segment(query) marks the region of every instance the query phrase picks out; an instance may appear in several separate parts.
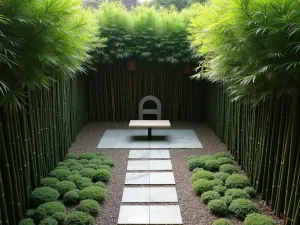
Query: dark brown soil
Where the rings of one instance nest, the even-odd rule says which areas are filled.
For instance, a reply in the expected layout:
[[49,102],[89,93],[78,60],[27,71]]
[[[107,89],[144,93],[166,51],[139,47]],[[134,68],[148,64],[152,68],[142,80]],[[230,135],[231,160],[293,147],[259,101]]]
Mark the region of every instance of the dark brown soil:
[[[210,213],[206,205],[202,203],[192,189],[191,180],[192,173],[188,170],[187,165],[188,156],[193,155],[197,155],[214,154],[220,151],[226,151],[226,147],[218,138],[211,129],[204,124],[198,123],[187,123],[172,123],[172,128],[177,129],[193,129],[196,133],[204,148],[202,149],[171,149],[170,152],[176,183],[176,185],[183,222],[186,225],[211,225],[217,217]],[[105,156],[114,159],[115,166],[112,172],[112,176],[106,188],[107,192],[107,200],[102,205],[101,211],[95,220],[97,225],[116,225],[118,220],[119,211],[121,203],[124,185],[129,149],[97,149],[96,147],[100,140],[106,129],[128,129],[128,123],[91,123],[85,126],[72,146],[70,152],[79,154],[86,152],[103,152]],[[261,212],[269,216],[273,216],[270,207],[265,205],[265,202],[258,199],[253,200],[258,205]],[[244,223],[234,218],[228,218],[236,225],[240,225]],[[277,221],[279,225],[284,223],[280,219],[273,217]]]

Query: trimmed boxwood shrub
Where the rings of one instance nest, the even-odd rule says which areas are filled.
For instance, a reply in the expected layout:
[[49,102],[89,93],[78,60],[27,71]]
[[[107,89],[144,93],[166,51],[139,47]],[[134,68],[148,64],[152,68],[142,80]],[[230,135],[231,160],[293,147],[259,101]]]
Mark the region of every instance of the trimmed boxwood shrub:
[[31,218],[34,219],[35,213],[35,209],[28,209],[26,212],[26,216],[27,218]]
[[98,166],[103,164],[103,162],[102,164],[103,160],[98,158],[96,158],[91,160],[90,159],[89,164],[93,164],[98,165]]
[[219,152],[215,154],[214,157],[216,158],[225,157],[229,158],[230,157],[228,153],[224,152]]
[[220,164],[218,165],[229,164],[233,164],[233,162],[230,158],[226,157],[221,157],[217,159],[217,162]]
[[209,171],[218,171],[220,166],[220,165],[217,160],[213,159],[214,160],[206,160],[205,163],[205,169]]
[[79,174],[83,177],[86,177],[92,179],[95,174],[96,174],[96,170],[91,168],[82,168],[84,169],[80,170]]
[[59,192],[62,196],[63,195],[67,192],[71,191],[72,190],[77,188],[75,187],[77,187],[75,183],[71,181],[61,181],[57,183],[57,187],[56,188]]
[[84,165],[84,168],[87,168],[96,169],[94,170],[98,169],[99,166],[96,164],[89,163],[89,164]]
[[267,216],[257,213],[252,213],[247,215],[244,224],[247,225],[276,225],[276,222],[271,218]]
[[254,198],[256,196],[256,192],[254,188],[252,187],[246,187],[242,190],[245,190],[250,196],[250,197]]
[[78,159],[78,162],[84,165],[89,163],[89,160],[87,159]]
[[93,177],[93,181],[96,182],[101,181],[105,183],[107,183],[109,181],[110,177],[110,172],[108,170],[104,169],[98,169],[94,175]]
[[72,165],[70,165],[69,168],[69,170],[73,172],[74,171],[78,171],[75,173],[79,173],[80,170],[84,168],[84,166],[82,164],[78,163],[79,164],[74,165],[76,164]]
[[105,189],[99,186],[91,186],[83,189],[79,192],[79,196],[81,200],[92,199],[99,202],[99,203],[103,202],[106,198],[106,196]]
[[229,173],[222,172],[218,172],[214,174],[214,177],[217,179],[219,179],[223,181],[224,183],[226,180],[230,175]]
[[246,187],[250,185],[250,182],[246,175],[240,174],[233,174],[227,178],[225,182],[225,186],[228,188],[241,188],[241,189]]
[[220,166],[219,170],[220,172],[224,172],[230,174],[236,173],[237,171],[237,170],[234,165],[230,164],[224,164]]
[[219,199],[223,201],[229,206],[231,204],[232,200],[233,199],[229,196],[224,196]]
[[114,167],[114,163],[112,159],[107,158],[103,160],[102,164],[110,166],[110,167]]
[[48,202],[56,201],[59,197],[60,196],[59,192],[55,189],[50,187],[39,187],[35,189],[34,190],[31,195],[31,197],[33,201],[33,203],[37,206],[42,204]]
[[77,187],[80,191],[81,190],[87,187],[95,185],[92,183],[94,182],[82,180],[80,181],[77,182]]
[[88,199],[86,200],[82,200],[79,205],[78,208],[79,211],[82,211],[87,213],[93,216],[97,215],[97,214],[100,210],[100,206],[98,202],[94,200]]
[[213,156],[209,155],[202,155],[204,156],[200,156],[199,158],[205,161],[210,160],[215,160],[217,159]]
[[213,225],[232,225],[232,222],[230,220],[223,218],[222,219],[218,219],[215,221],[214,221]]
[[40,222],[40,225],[58,225],[58,222],[54,219],[49,217],[45,219]]
[[67,180],[67,179],[69,175],[70,177],[71,173],[68,169],[61,168],[57,168],[59,169],[56,169],[52,171],[51,171],[49,175],[52,177],[54,177],[61,181],[66,180]]
[[109,171],[110,173],[111,171],[112,170],[110,166],[106,165],[100,165],[99,164],[98,169],[105,169]]
[[82,175],[76,174],[74,175],[72,175],[68,177],[69,182],[70,181],[73,181],[77,186],[77,188],[81,190],[82,189],[89,186],[92,186],[93,184],[90,178],[84,177],[80,176]]
[[84,153],[78,156],[78,160],[84,159],[89,160],[93,159],[97,157],[96,154],[90,153]]
[[208,208],[214,213],[220,215],[227,215],[228,211],[228,207],[226,203],[223,201],[219,199],[217,199],[210,201],[208,204]]
[[194,173],[204,170],[203,168],[195,168],[194,170],[193,168],[193,173]]
[[70,153],[66,155],[65,159],[78,159],[78,155]]
[[212,185],[215,186],[221,185],[222,187],[224,184],[224,182],[222,180],[218,179],[215,179],[211,180]]
[[214,187],[213,190],[214,191],[218,192],[220,195],[224,195],[224,194],[227,190],[227,188],[221,185],[218,185]]
[[56,220],[58,223],[58,224],[62,225],[66,223],[65,222],[67,218],[67,217],[66,213],[56,212],[58,213],[54,213],[52,216],[52,218]]
[[99,186],[105,188],[105,183],[104,183],[100,181],[98,182],[97,182],[93,185],[95,186]]
[[48,202],[41,205],[36,209],[36,213],[35,216],[38,220],[42,220],[48,217],[52,217],[53,215],[54,214],[59,212],[64,213],[66,213],[66,209],[64,205],[61,203],[56,201],[54,202]]
[[201,196],[201,200],[202,200],[204,204],[206,204],[212,200],[219,199],[221,197],[219,193],[215,191],[206,191],[208,192],[204,192]]
[[196,168],[204,168],[205,166],[205,160],[198,158],[193,158],[189,160],[188,159],[188,164],[189,170],[194,170]]
[[238,189],[234,188],[235,189],[229,189],[225,192],[225,196],[229,196],[233,199],[249,199],[250,197],[250,196],[246,191],[242,189]]
[[204,170],[201,170],[195,173],[193,173],[192,177],[192,181],[195,181],[199,179],[205,179],[210,180],[214,179],[214,174],[212,172]]
[[42,179],[40,183],[40,186],[45,187],[49,187],[56,188],[56,184],[60,181],[56,178],[54,177],[46,177]]
[[30,218],[26,218],[28,219],[24,219],[19,222],[18,225],[35,225],[33,220]]
[[79,211],[75,211],[75,212],[70,213],[66,221],[66,225],[94,225],[94,218],[88,214],[84,212]]
[[208,191],[212,190],[214,186],[214,185],[211,181],[204,179],[200,179],[198,180],[193,182],[192,186],[194,190],[195,190],[198,195],[200,195],[205,192]]
[[236,217],[240,219],[244,219],[248,214],[252,213],[256,213],[258,212],[258,208],[254,205],[252,201],[248,199],[236,199],[232,201],[229,207],[229,210],[233,213],[234,213]]
[[77,204],[79,200],[79,192],[74,190],[73,190],[71,191],[70,191],[64,194],[63,198],[63,202],[67,205],[70,205]]

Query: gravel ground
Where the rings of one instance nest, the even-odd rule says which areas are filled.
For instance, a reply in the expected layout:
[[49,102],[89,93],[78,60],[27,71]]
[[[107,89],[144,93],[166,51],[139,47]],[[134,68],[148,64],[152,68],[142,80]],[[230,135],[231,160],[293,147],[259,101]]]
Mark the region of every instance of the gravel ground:
[[[187,165],[188,156],[193,155],[197,155],[214,154],[220,151],[226,151],[226,147],[218,138],[209,127],[204,124],[198,123],[188,123],[190,122],[179,123],[173,122],[172,129],[193,129],[196,133],[200,141],[204,147],[203,149],[182,149],[178,150],[174,149],[170,150],[171,159],[176,182],[176,186],[183,222],[186,225],[211,225],[217,217],[211,213],[206,206],[201,202],[192,189],[191,184],[191,177],[192,173],[188,170]],[[86,152],[103,152],[105,156],[113,159],[115,163],[115,167],[112,171],[112,177],[106,187],[107,193],[107,201],[102,204],[101,210],[100,214],[96,217],[95,221],[97,225],[116,225],[118,220],[119,211],[123,192],[129,149],[97,149],[96,147],[100,140],[106,129],[128,129],[128,123],[90,123],[84,127],[71,147],[70,152],[79,154]],[[269,216],[273,216],[270,207],[265,205],[265,203],[256,197],[255,202],[263,213]],[[230,218],[234,225],[240,225],[244,223],[234,218]],[[282,220],[274,217],[279,225],[283,224]]]

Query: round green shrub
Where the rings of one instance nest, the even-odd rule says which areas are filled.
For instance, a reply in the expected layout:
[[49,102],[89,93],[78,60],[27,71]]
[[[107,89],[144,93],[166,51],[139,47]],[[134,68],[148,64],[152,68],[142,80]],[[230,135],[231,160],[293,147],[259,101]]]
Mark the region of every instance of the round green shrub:
[[56,169],[52,171],[51,171],[49,175],[52,177],[54,177],[61,181],[66,180],[67,180],[67,179],[69,175],[70,177],[71,173],[68,169],[61,168],[57,168],[59,169]]
[[68,169],[69,165],[67,162],[59,162],[56,167],[57,168],[61,168]]
[[78,155],[70,153],[66,155],[68,156],[65,157],[65,159],[78,159]]
[[238,189],[234,188],[235,189],[229,189],[225,192],[225,196],[229,196],[233,199],[249,199],[250,197],[248,193],[246,191],[242,189]]
[[18,225],[35,225],[33,220],[30,218],[26,218],[28,219],[24,219],[19,222]]
[[94,200],[88,199],[86,200],[82,200],[79,205],[78,208],[79,211],[82,211],[87,213],[93,216],[97,215],[97,214],[100,210],[100,206],[98,202]]
[[224,195],[224,194],[227,190],[227,188],[221,185],[218,185],[213,187],[213,191],[215,191],[219,193],[220,195]]
[[89,160],[87,159],[79,159],[78,162],[84,165],[89,163]]
[[77,188],[81,190],[82,189],[89,186],[92,186],[93,184],[90,178],[84,177],[83,177],[79,174],[74,174],[76,175],[72,175],[68,177],[69,182],[70,181],[73,181],[77,186]]
[[82,177],[86,177],[92,179],[95,174],[96,174],[96,170],[91,168],[83,168],[79,173]]
[[55,189],[50,187],[39,187],[35,189],[34,190],[31,195],[31,197],[33,201],[33,203],[37,206],[42,204],[48,202],[56,201],[59,197],[60,196],[59,192]]
[[240,219],[244,219],[248,214],[253,213],[257,213],[258,211],[257,207],[255,206],[251,200],[247,199],[236,199],[232,201],[229,207],[229,209],[236,217]]
[[205,163],[205,169],[209,171],[218,171],[220,166],[220,165],[217,160],[213,159],[214,160],[206,160]]
[[199,179],[205,179],[210,180],[214,179],[214,174],[212,172],[204,170],[201,170],[195,173],[193,173],[192,177],[192,181],[195,181]]
[[189,160],[188,161],[188,166],[191,171],[195,169],[196,168],[204,168],[205,164],[205,160],[198,158],[193,158]]
[[114,167],[114,163],[112,159],[106,158],[108,159],[104,159],[102,163],[102,164],[107,165],[111,167]]
[[219,185],[223,186],[224,184],[224,182],[222,180],[218,179],[213,179],[212,181],[211,179],[211,184],[212,182],[213,186],[218,186]]
[[225,186],[228,188],[241,188],[241,189],[246,187],[250,185],[250,182],[246,175],[238,174],[232,174],[227,178],[225,182]]
[[60,181],[59,180],[53,177],[46,177],[42,179],[40,183],[40,186],[45,187],[49,187],[56,188],[56,184]]
[[106,196],[105,189],[99,186],[91,186],[83,189],[79,192],[79,196],[81,200],[92,199],[99,202],[99,203],[103,202],[106,198]]
[[224,172],[230,174],[236,173],[237,171],[237,170],[234,165],[230,164],[224,164],[220,166],[219,170],[220,172]]
[[71,175],[74,175],[79,174],[79,170],[71,170]]
[[90,159],[89,164],[102,165],[103,163],[102,164],[103,160],[102,159],[96,158],[91,160]]
[[61,181],[57,183],[57,187],[56,188],[59,192],[62,196],[63,195],[67,192],[71,191],[72,190],[77,188],[75,187],[77,187],[75,183],[71,181]]
[[96,164],[89,163],[89,164],[84,165],[84,168],[87,168],[96,169],[94,170],[98,169],[99,166]]
[[208,192],[204,192],[201,196],[201,200],[202,200],[204,204],[206,204],[212,200],[219,199],[221,197],[219,193],[215,191],[206,191]]
[[256,196],[256,192],[254,188],[252,187],[246,187],[242,190],[245,190],[250,196],[250,197],[254,198]]
[[[83,177],[79,174],[73,174],[69,176],[68,176],[67,180],[70,181],[74,182],[76,185],[76,182],[82,179]],[[86,178],[90,181],[92,180],[90,179]]]
[[104,183],[100,181],[98,182],[97,182],[93,185],[95,186],[99,186],[105,188],[105,183]]
[[219,199],[217,199],[210,201],[208,204],[208,208],[214,213],[220,215],[227,215],[228,211],[228,207],[226,203],[223,201]]
[[230,175],[229,173],[222,172],[218,172],[214,174],[214,177],[217,179],[219,179],[223,181],[224,183],[226,180]]
[[75,211],[75,212],[70,213],[66,221],[66,225],[94,225],[94,218],[88,214],[84,212],[79,211]]
[[209,155],[202,155],[204,156],[200,156],[199,158],[205,161],[210,160],[215,160],[217,159],[213,156]]
[[195,168],[194,170],[193,168],[193,173],[194,173],[204,170],[203,168]]
[[109,181],[110,177],[110,172],[108,170],[104,169],[98,169],[93,177],[93,181],[96,182],[101,181],[105,183],[107,183]]
[[69,170],[73,172],[74,171],[78,171],[75,173],[80,173],[78,172],[84,168],[84,166],[83,165],[78,163],[79,164],[74,165],[70,165],[69,168]]
[[38,220],[42,220],[48,217],[52,217],[53,215],[54,214],[59,212],[64,213],[66,213],[66,209],[64,205],[62,203],[58,202],[48,202],[41,205],[36,209],[36,213],[35,215]]
[[89,181],[79,181],[77,184],[77,188],[80,190],[85,189],[83,188],[89,187],[94,185],[93,182]]
[[247,215],[245,220],[244,223],[246,225],[276,225],[276,222],[271,218],[267,216],[257,213],[252,213]]
[[226,157],[221,157],[217,159],[217,162],[220,164],[218,165],[229,164],[233,164],[232,160],[230,158]]
[[224,152],[219,152],[215,154],[214,157],[217,158],[225,157],[229,158],[230,157],[228,153]]
[[26,216],[27,218],[31,218],[34,219],[35,215],[35,209],[28,209],[26,212]]
[[70,191],[64,194],[63,199],[63,201],[66,205],[70,205],[77,204],[79,200],[79,192],[78,192],[74,190]]
[[225,202],[228,206],[231,204],[232,200],[233,199],[229,196],[223,196],[219,199]]
[[80,155],[79,155],[77,159],[79,160],[83,159],[90,160],[96,158],[96,155],[92,153],[84,153]]
[[200,179],[198,180],[193,182],[192,186],[194,190],[195,190],[198,195],[200,195],[205,192],[212,190],[214,186],[212,182],[208,180],[204,179]]
[[58,223],[58,224],[62,225],[66,223],[65,222],[67,218],[67,217],[66,213],[58,212],[56,214],[55,212],[52,216],[53,220],[54,218]]
[[54,219],[49,217],[45,219],[40,222],[40,225],[58,225],[58,222]]
[[232,225],[232,222],[230,220],[223,218],[219,219],[218,219],[214,221],[213,225]]
[[109,171],[110,173],[111,171],[112,170],[110,166],[106,165],[100,165],[99,164],[98,169],[104,169]]

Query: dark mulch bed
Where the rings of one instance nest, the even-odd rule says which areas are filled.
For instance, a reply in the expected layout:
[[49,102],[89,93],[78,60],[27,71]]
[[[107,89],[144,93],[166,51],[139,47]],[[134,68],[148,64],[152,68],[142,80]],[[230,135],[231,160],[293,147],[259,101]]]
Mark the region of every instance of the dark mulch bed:
[[[218,138],[209,127],[204,124],[198,123],[172,123],[172,128],[177,129],[193,129],[204,147],[203,149],[184,149],[178,150],[174,149],[170,151],[171,158],[176,182],[176,185],[183,222],[183,224],[190,225],[211,225],[217,217],[215,215],[211,214],[206,205],[201,202],[192,189],[191,184],[191,172],[188,170],[187,165],[188,156],[193,155],[197,155],[214,154],[220,151],[226,151],[226,147]],[[129,149],[97,149],[96,147],[100,140],[106,129],[128,129],[128,123],[91,123],[84,127],[82,131],[78,136],[76,142],[71,146],[70,152],[79,154],[86,152],[102,152],[106,155],[104,156],[114,158],[115,166],[112,172],[112,176],[106,188],[107,192],[107,201],[102,206],[100,214],[96,218],[96,225],[113,225],[117,224],[122,197],[124,185]],[[262,213],[272,217],[272,213],[270,207],[265,205],[265,203],[258,198],[254,200],[258,205]],[[234,225],[242,224],[242,222],[232,218],[231,219]],[[273,218],[277,220],[278,224],[283,224],[282,220],[275,217]]]

